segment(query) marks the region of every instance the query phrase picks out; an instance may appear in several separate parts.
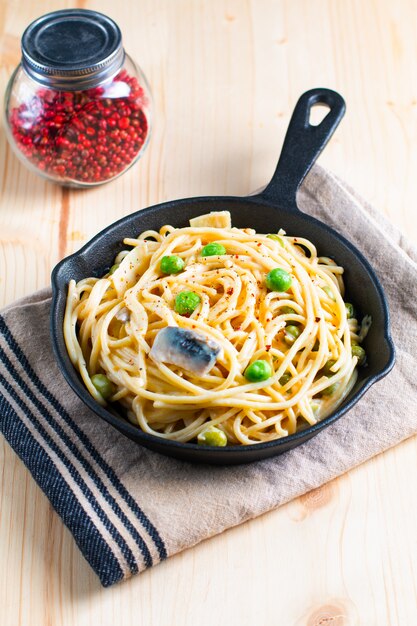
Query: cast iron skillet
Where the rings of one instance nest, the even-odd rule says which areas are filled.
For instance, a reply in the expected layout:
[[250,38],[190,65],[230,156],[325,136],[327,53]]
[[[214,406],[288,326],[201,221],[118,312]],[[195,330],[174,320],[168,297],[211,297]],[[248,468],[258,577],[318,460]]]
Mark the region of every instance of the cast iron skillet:
[[[296,194],[298,187],[335,130],[345,111],[345,103],[339,93],[318,87],[303,94],[296,105],[285,139],[278,165],[271,181],[261,193],[250,197],[221,196],[190,198],[167,202],[139,211],[121,219],[98,234],[78,252],[61,261],[55,268],[52,275],[53,296],[51,318],[52,343],[58,363],[68,383],[89,408],[132,440],[157,452],[188,461],[215,464],[239,464],[262,459],[285,452],[305,442],[345,414],[362,396],[372,384],[387,374],[393,366],[395,358],[389,327],[389,313],[382,288],[370,264],[350,242],[326,225],[311,217],[300,212],[296,204]],[[116,255],[123,247],[123,238],[135,236],[146,229],[158,230],[164,223],[184,228],[190,218],[212,211],[227,210],[231,212],[233,225],[239,227],[252,227],[261,233],[276,232],[282,227],[289,234],[308,238],[316,245],[322,255],[333,257],[344,267],[348,298],[362,314],[371,314],[373,322],[364,344],[368,357],[368,367],[360,369],[358,380],[345,402],[327,418],[313,426],[280,440],[248,446],[204,447],[195,444],[170,441],[146,434],[116,413],[116,408],[106,409],[97,404],[87,391],[68,358],[63,335],[63,321],[68,281],[72,278],[77,281],[88,276],[102,276],[112,264]],[[311,108],[318,103],[328,105],[329,112],[319,125],[313,126],[309,122]]]

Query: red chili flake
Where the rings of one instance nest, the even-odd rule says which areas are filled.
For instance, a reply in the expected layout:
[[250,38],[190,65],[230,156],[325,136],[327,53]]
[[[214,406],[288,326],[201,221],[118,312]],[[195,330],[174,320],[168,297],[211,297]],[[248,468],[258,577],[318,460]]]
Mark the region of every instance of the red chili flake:
[[268,351],[270,350],[272,346],[270,345],[266,345],[265,348],[266,352],[270,352]]
[[10,111],[9,120],[12,134],[18,148],[35,167],[57,179],[91,183],[103,182],[112,178],[126,169],[136,157],[143,145],[148,133],[148,122],[143,109],[143,90],[135,77],[123,70],[113,79],[126,84],[129,95],[119,98],[104,98],[104,87],[71,92],[41,88],[30,98]]
[[316,323],[320,322],[321,318],[320,317],[316,317],[315,320]]
[[237,260],[239,257],[239,255],[236,254],[235,257]]
[[196,325],[192,325],[192,329],[195,329],[196,327]]
[[261,243],[257,243],[257,245],[258,247],[262,245]]
[[231,287],[228,288],[226,293],[229,295],[232,295],[234,291],[235,290]]

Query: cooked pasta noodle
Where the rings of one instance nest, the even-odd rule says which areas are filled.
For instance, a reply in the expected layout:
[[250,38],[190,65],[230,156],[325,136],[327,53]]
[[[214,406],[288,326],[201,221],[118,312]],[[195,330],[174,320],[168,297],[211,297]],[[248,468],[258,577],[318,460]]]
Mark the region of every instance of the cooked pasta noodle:
[[[283,230],[272,238],[249,228],[240,229],[231,227],[229,215],[210,214],[190,221],[193,225],[177,229],[167,225],[157,231],[147,231],[123,242],[132,249],[119,253],[111,272],[100,278],[87,278],[77,282],[70,280],[64,324],[64,333],[68,353],[90,393],[100,404],[115,403],[122,406],[129,420],[147,433],[182,442],[191,442],[214,426],[226,435],[228,444],[254,444],[284,437],[322,419],[334,410],[350,392],[356,380],[358,359],[351,345],[362,341],[369,319],[360,327],[356,318],[348,316],[344,300],[343,269],[330,258],[318,256],[315,246],[306,239],[285,235]],[[166,327],[190,330],[219,349],[214,364],[208,372],[201,373],[154,358],[152,349],[159,332]],[[290,275],[291,284],[286,291],[267,289],[266,276],[277,267]],[[198,304],[193,312],[184,314],[176,309],[176,296],[185,290],[198,295]],[[249,365],[261,359],[271,373],[266,380],[251,381],[245,374]],[[162,258],[173,255],[181,259],[181,271],[169,274],[161,271]],[[93,381],[96,374],[104,374],[109,381],[110,397],[106,401]],[[202,256],[202,247],[214,242],[224,247],[225,253]]]

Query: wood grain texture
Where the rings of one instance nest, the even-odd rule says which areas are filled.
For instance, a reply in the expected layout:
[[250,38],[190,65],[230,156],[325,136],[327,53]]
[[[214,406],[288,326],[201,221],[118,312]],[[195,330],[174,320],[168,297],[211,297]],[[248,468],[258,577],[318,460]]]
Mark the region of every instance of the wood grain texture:
[[[123,31],[126,49],[142,66],[153,88],[155,103],[155,126],[150,146],[139,164],[115,182],[92,191],[63,191],[28,172],[11,153],[2,128],[0,135],[0,304],[5,304],[48,284],[51,267],[64,255],[72,252],[103,227],[122,216],[153,203],[176,197],[220,193],[245,194],[265,184],[272,175],[293,105],[301,92],[316,85],[339,89],[348,103],[346,118],[320,160],[359,191],[416,242],[417,214],[414,207],[417,194],[417,8],[415,0],[150,0],[115,2],[105,0],[76,3],[114,16]],[[417,438],[413,438],[327,485],[271,513],[218,536],[117,587],[103,591],[67,531],[16,455],[0,439],[0,622],[2,626],[88,626],[93,625],[208,626],[214,624],[280,626],[416,625],[417,621],[417,493],[413,479],[417,462]],[[19,37],[29,22],[44,12],[75,5],[68,2],[0,1],[0,49],[2,90],[19,56]]]

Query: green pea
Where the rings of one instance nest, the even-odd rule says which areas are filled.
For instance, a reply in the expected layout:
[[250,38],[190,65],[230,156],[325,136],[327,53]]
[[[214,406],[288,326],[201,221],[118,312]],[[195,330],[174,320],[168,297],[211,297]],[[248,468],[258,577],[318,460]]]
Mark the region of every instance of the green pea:
[[336,361],[334,360],[328,360],[321,370],[321,372],[323,375],[330,376],[334,375],[335,372],[331,371],[331,368],[335,365]]
[[221,430],[214,426],[212,426],[199,433],[197,437],[198,444],[203,445],[210,446],[223,447],[227,445],[227,437],[225,433]]
[[292,345],[299,336],[301,333],[301,331],[299,327],[294,325],[289,325],[285,327],[284,341],[289,345]]
[[216,242],[212,242],[204,246],[201,252],[201,256],[205,256],[204,257],[208,256],[225,255],[227,252],[225,247],[221,244]]
[[180,257],[175,255],[167,256],[162,257],[160,264],[160,268],[163,273],[168,274],[174,274],[178,273],[183,270],[185,264],[184,260]]
[[296,311],[292,308],[288,306],[285,306],[281,308],[281,312],[284,314],[296,314]]
[[357,315],[356,314],[354,307],[351,303],[345,302],[346,314],[348,319],[353,318]]
[[280,242],[278,243],[282,246],[280,247],[284,247],[284,242],[282,237],[276,234],[268,234],[267,237],[268,238],[275,241]]
[[365,363],[366,359],[366,353],[365,351],[360,345],[356,344],[352,344],[351,349],[352,356],[358,358],[358,365],[362,365]]
[[119,268],[120,264],[115,264],[113,265],[112,265],[109,271],[109,275],[111,275]]
[[292,283],[292,279],[290,274],[283,269],[279,268],[275,268],[269,272],[266,276],[266,284],[269,290],[274,291],[286,292],[290,287]]
[[256,360],[246,368],[244,375],[247,380],[251,382],[258,382],[266,380],[272,376],[272,371],[271,367],[267,361],[263,360]]
[[116,389],[115,385],[110,381],[106,375],[102,374],[96,374],[91,377],[91,380],[94,386],[104,399],[106,400],[115,393]]
[[339,383],[333,383],[321,391],[321,394],[325,396],[328,396],[333,395],[339,386]]
[[290,373],[286,372],[281,376],[279,380],[279,384],[282,386],[284,386],[290,381],[292,377]]
[[175,302],[174,307],[175,311],[181,315],[190,315],[197,308],[201,301],[200,297],[197,293],[190,291],[181,291],[175,298]]

